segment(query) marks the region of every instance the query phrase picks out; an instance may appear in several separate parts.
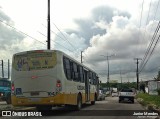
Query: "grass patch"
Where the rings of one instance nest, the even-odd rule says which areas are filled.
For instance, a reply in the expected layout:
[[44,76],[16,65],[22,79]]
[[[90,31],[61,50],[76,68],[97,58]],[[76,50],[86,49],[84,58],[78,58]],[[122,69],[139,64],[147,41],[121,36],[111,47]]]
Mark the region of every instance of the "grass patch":
[[[158,95],[150,95],[146,93],[140,93],[136,95],[137,100],[139,98],[143,99],[142,103],[144,104],[141,104],[145,106],[148,105],[152,105],[152,104],[157,106],[155,107],[160,107],[160,96]],[[140,103],[141,103],[141,102],[140,101]]]

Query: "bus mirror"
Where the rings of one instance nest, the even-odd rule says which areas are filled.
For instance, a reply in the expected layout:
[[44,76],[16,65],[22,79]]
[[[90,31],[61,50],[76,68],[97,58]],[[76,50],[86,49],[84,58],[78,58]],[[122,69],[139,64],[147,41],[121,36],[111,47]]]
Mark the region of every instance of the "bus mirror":
[[89,84],[91,84],[91,79],[89,79]]

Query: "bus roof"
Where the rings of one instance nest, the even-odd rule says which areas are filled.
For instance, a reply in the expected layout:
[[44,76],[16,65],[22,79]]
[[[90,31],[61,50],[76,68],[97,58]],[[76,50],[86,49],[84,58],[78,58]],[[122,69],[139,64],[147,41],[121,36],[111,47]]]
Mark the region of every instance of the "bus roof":
[[34,53],[38,52],[36,53],[44,52],[48,52],[59,51],[57,50],[28,50],[30,51],[25,51],[16,53],[13,55],[17,55],[26,54],[32,52],[36,52]]
[[[95,71],[94,71],[81,63],[70,56],[63,52],[59,50],[29,50],[31,51],[27,51],[16,53],[12,56],[19,55],[21,55],[33,52],[37,53],[35,52],[39,53],[46,52],[51,52],[55,51],[60,53],[65,56],[77,63],[81,65],[87,70],[89,70],[95,73]],[[97,74],[97,73],[96,72],[96,74]]]

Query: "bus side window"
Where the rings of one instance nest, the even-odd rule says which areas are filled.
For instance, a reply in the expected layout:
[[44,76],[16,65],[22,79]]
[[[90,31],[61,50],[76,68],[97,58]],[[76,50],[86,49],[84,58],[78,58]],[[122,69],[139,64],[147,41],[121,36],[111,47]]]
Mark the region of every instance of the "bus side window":
[[73,62],[73,74],[72,72],[73,76],[73,80],[75,81],[79,81],[78,78],[78,68],[77,64]]
[[89,73],[90,84],[93,84],[93,74],[90,70]]
[[97,74],[93,73],[93,85],[96,85],[96,75]]
[[89,72],[89,79],[91,79],[91,74],[92,74],[90,70]]
[[71,78],[73,81],[74,76],[73,75],[73,63],[70,59],[70,64],[71,74]]
[[64,57],[63,62],[64,60],[64,71],[66,76],[68,80],[71,80],[71,73],[70,62],[68,58]]
[[84,83],[84,74],[83,67],[81,66],[79,66],[79,76],[80,82]]

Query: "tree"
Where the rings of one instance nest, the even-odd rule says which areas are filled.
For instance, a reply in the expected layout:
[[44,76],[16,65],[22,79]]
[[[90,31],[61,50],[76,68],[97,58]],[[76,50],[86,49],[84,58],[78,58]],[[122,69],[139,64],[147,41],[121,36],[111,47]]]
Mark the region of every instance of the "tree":
[[159,81],[160,79],[160,71],[158,71],[158,73],[157,77],[154,77],[154,80]]

